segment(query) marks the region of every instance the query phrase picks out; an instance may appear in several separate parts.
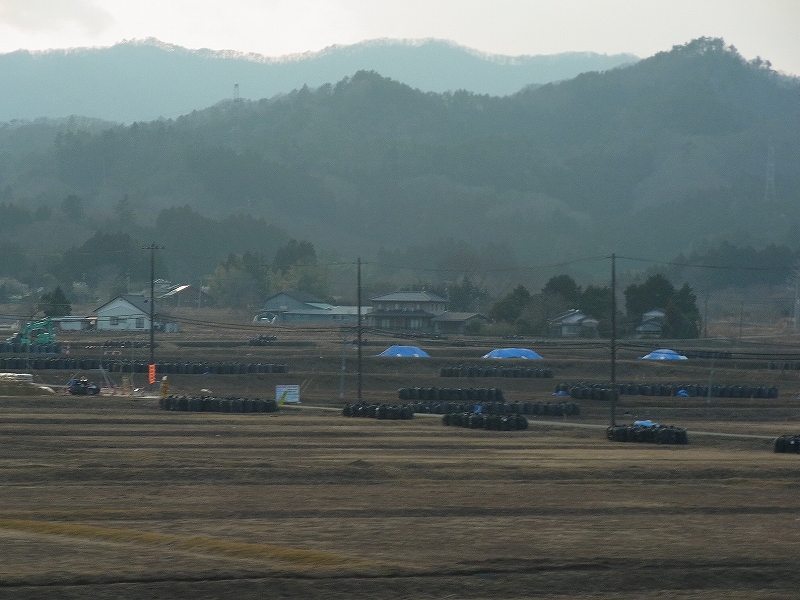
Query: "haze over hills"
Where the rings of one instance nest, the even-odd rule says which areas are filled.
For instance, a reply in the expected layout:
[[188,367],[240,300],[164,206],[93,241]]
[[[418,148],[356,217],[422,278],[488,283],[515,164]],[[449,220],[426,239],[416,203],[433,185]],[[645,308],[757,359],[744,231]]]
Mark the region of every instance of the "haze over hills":
[[224,51],[191,50],[149,39],[120,43],[108,48],[84,48],[38,52],[19,51],[0,55],[0,121],[46,117],[59,118],[74,115],[127,123],[174,117],[210,106],[234,95],[234,86],[238,84],[241,97],[255,100],[289,92],[304,86],[315,87],[340,80],[360,70],[374,71],[423,91],[442,92],[462,89],[479,94],[500,95],[512,94],[529,85],[568,79],[586,71],[601,71],[639,60],[631,54],[607,55],[579,52],[552,55],[510,57],[484,54],[440,40],[407,41],[375,40],[349,46],[334,46],[319,52],[275,58]]
[[[228,100],[175,119],[110,126],[92,121],[17,123],[0,127],[0,202],[34,214],[18,227],[7,217],[3,238],[25,247],[66,214],[65,197],[82,199],[85,217],[73,223],[68,236],[45,236],[49,243],[78,244],[98,230],[127,231],[146,242],[156,238],[179,251],[193,246],[204,256],[177,260],[171,250],[163,251],[174,278],[196,278],[231,251],[271,252],[288,237],[311,241],[321,252],[351,259],[359,256],[422,268],[458,265],[466,271],[487,264],[497,272],[521,265],[561,264],[611,254],[665,261],[683,252],[729,241],[761,248],[773,244],[798,249],[800,178],[800,80],[777,74],[761,61],[746,61],[722,40],[702,38],[628,66],[526,89],[508,96],[423,92],[374,72],[360,71],[336,82],[256,101]],[[274,229],[260,240],[255,231],[218,241],[208,218],[229,219],[252,214]],[[226,231],[244,231],[241,221],[231,222]]]

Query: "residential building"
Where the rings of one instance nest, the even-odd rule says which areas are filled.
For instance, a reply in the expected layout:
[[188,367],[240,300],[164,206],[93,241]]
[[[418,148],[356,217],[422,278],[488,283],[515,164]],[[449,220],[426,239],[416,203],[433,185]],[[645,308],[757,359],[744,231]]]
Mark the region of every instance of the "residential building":
[[[328,303],[305,292],[293,291],[283,291],[265,300],[263,307],[254,318],[255,322],[274,324],[310,323],[331,324],[353,324],[358,322],[358,306],[338,306]],[[369,313],[370,307],[361,306],[362,318]]]
[[571,309],[565,313],[553,318],[548,321],[549,335],[552,337],[566,337],[570,338],[579,337],[597,337],[597,327],[600,322],[596,319],[586,315],[579,310],[575,309]]
[[373,309],[368,318],[368,322],[370,326],[380,329],[421,333],[431,333],[435,331],[433,319],[447,311],[447,300],[429,292],[424,291],[399,291],[384,295],[371,298]]
[[[150,331],[150,302],[148,297],[138,294],[123,294],[102,305],[93,311],[88,318],[94,321],[96,329],[100,331]],[[166,319],[163,313],[157,314],[157,307],[154,311],[154,329],[168,333],[174,332],[178,330],[177,324]]]

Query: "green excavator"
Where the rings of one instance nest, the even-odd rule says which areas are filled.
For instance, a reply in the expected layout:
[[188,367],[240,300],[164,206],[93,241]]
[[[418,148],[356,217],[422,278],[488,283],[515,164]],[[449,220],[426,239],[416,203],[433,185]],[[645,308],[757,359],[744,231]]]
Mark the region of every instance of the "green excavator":
[[6,343],[15,344],[26,346],[29,344],[50,344],[56,342],[56,336],[54,323],[50,317],[46,317],[42,319],[28,322],[22,330],[6,340]]

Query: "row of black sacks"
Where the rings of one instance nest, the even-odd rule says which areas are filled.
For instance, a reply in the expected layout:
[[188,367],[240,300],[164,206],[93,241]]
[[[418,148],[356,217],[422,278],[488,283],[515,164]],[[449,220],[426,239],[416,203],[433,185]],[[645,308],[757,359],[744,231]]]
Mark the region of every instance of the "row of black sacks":
[[685,429],[672,426],[668,426],[616,425],[607,427],[607,437],[609,441],[665,444],[677,444],[679,445],[688,443],[688,436]]
[[[779,387],[763,385],[756,386],[746,385],[714,385],[710,386],[698,384],[658,383],[623,383],[615,385],[620,395],[659,396],[677,396],[681,390],[693,397],[709,397],[752,398],[777,398],[779,394]],[[612,391],[611,383],[595,383],[581,382],[579,383],[561,383],[555,387],[555,392],[567,392],[572,398],[577,399],[610,400]]]
[[408,405],[393,405],[374,403],[359,402],[354,404],[346,403],[342,410],[342,415],[346,417],[352,417],[373,418],[381,420],[409,420],[413,418],[414,412],[412,408]]
[[29,346],[16,342],[0,342],[0,353],[29,354],[57,354],[61,353],[62,349],[61,345],[57,343],[41,344],[34,343]]
[[475,366],[470,366],[461,365],[454,367],[442,367],[440,370],[440,377],[495,377],[518,378],[553,378],[553,371],[549,369],[522,367]]
[[504,393],[502,389],[498,388],[449,388],[427,387],[409,387],[398,389],[398,399],[404,401],[410,400],[435,401],[466,401],[489,402],[502,402],[504,399]]
[[781,435],[774,440],[774,453],[800,453],[800,435]]
[[472,402],[413,402],[409,404],[415,413],[436,414],[475,412],[476,407],[480,406],[480,412],[484,414],[511,415],[569,416],[580,414],[580,407],[578,403],[572,402],[550,402],[517,401],[513,402],[488,402],[484,403]]
[[[103,369],[110,372],[121,373],[148,373],[149,364],[145,361],[125,361],[105,359],[39,355],[31,356],[0,357],[0,370],[5,369],[66,370],[94,370]],[[227,374],[282,373],[288,373],[286,364],[260,363],[228,363],[210,362],[206,363],[162,362],[156,362],[156,372],[161,374]]]
[[[507,431],[528,429],[528,420],[521,414],[509,413],[505,414],[495,413],[477,413],[473,411],[448,412],[443,415],[443,424],[447,425],[494,430],[502,430]],[[345,404],[342,410],[342,415],[346,417],[353,417],[372,418],[382,420],[408,420],[413,419],[415,412],[411,405],[392,405],[360,402],[353,404]]]
[[768,368],[771,370],[800,370],[800,362],[773,362],[775,361],[769,363]]
[[528,422],[526,418],[519,414],[504,415],[494,414],[488,414],[469,412],[457,412],[444,414],[442,418],[442,423],[447,426],[454,426],[475,429],[479,429],[503,431],[519,431],[528,429]]
[[197,412],[242,413],[267,413],[278,412],[278,403],[273,399],[266,400],[258,398],[252,399],[240,397],[222,397],[204,396],[200,397],[180,395],[169,395],[160,399],[159,406],[162,410],[176,411]]

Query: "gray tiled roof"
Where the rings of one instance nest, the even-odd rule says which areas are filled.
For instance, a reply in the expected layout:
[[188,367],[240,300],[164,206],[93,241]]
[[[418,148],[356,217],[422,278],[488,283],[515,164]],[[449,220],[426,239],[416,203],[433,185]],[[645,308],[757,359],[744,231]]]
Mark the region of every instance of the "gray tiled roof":
[[371,298],[372,302],[447,302],[447,300],[435,294],[425,291],[398,291],[384,295]]

